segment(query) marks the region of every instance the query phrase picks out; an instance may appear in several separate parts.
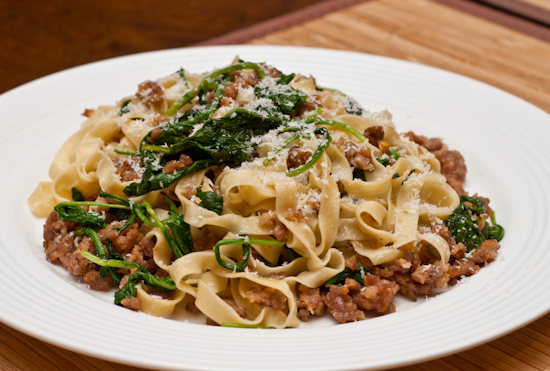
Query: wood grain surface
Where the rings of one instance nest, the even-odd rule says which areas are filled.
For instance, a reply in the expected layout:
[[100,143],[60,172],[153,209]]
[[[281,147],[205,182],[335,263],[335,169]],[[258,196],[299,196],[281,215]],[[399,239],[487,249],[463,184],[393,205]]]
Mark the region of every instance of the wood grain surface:
[[148,0],[79,0],[75,2],[62,0],[0,0],[0,42],[2,46],[0,60],[0,93],[37,78],[51,73],[98,60],[141,52],[189,46],[208,39],[322,2],[324,0],[261,0],[261,7],[256,0],[216,0],[210,1],[190,0],[186,1],[166,0],[155,2]]
[[[438,67],[480,80],[510,92],[550,113],[550,43],[443,4],[448,0],[371,0],[329,13],[307,22],[290,24],[281,30],[250,40],[249,44],[295,45],[351,50],[393,57]],[[3,39],[3,53],[0,62],[3,77],[0,81],[0,92],[47,73],[94,60],[141,51],[180,46],[211,38],[238,28],[252,25],[255,21],[241,21],[255,10],[237,10],[238,17],[208,7],[210,2],[190,2],[198,9],[211,15],[201,14],[194,30],[181,22],[192,14],[191,6],[182,11],[175,0],[164,0],[162,16],[166,17],[165,28],[147,21],[145,0],[134,0],[135,7],[127,8],[129,2],[96,1],[110,11],[100,14],[89,12],[94,5],[91,0],[82,1],[82,9],[68,9],[65,1],[53,0],[38,13],[19,19],[10,19],[30,8],[38,12],[40,2],[21,1],[17,2],[0,1],[0,21],[12,28]],[[550,371],[550,314],[529,325],[499,339],[463,352],[427,362],[396,369],[400,371],[471,370]],[[0,323],[0,370],[109,370],[135,371],[144,369],[121,365],[68,351],[33,338]],[[297,2],[287,1],[287,10],[315,2],[303,0]],[[200,23],[215,19],[218,24],[212,28],[201,27]],[[62,31],[55,27],[62,20],[73,22]],[[274,7],[276,0],[265,2]]]
[[550,43],[543,41],[430,0],[377,0],[363,3],[303,24],[250,41],[251,44],[295,45],[358,51],[398,58],[441,68],[480,80],[507,91],[524,99],[550,113]]
[[550,1],[546,0],[519,0],[526,3],[531,4],[535,6],[537,6],[541,8],[548,9],[550,10]]
[[524,17],[543,24],[550,27],[550,0],[480,0],[482,2],[503,10],[509,12],[513,13],[519,16]]

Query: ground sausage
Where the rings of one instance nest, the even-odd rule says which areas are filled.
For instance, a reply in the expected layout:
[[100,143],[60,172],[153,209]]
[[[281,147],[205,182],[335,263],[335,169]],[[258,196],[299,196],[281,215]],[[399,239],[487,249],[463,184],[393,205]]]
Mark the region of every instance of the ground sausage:
[[253,86],[257,85],[260,81],[260,77],[257,71],[253,70],[250,72],[246,72],[242,70],[238,70],[229,72],[229,76],[234,83],[239,85],[242,87]]
[[383,314],[395,312],[395,307],[393,304],[393,298],[400,288],[398,284],[389,280],[383,279],[377,276],[368,273],[363,277],[364,285],[359,291],[354,292],[352,296],[354,301],[358,307],[364,310],[373,310],[378,314]]
[[133,157],[125,156],[120,158],[116,158],[112,161],[115,167],[115,173],[119,175],[122,181],[132,181],[141,178],[139,171],[141,168],[141,161],[139,157],[135,156]]
[[113,284],[111,277],[107,276],[104,281],[100,276],[100,272],[96,270],[92,270],[83,275],[83,279],[90,287],[92,289],[98,291],[109,291]]
[[378,147],[381,140],[383,140],[385,134],[383,126],[371,126],[364,130],[363,134],[368,140],[370,144],[376,147]]
[[124,226],[121,221],[114,221],[108,225],[105,229],[100,230],[98,233],[103,243],[107,243],[107,239],[111,241],[113,249],[122,254],[130,253],[134,246],[139,244],[140,240],[143,238],[143,234],[138,230],[139,224],[135,222],[120,232],[114,229]]
[[44,239],[43,245],[46,251],[46,257],[51,262],[55,262],[61,257],[71,252],[74,248],[74,231],[77,227],[76,223],[62,221],[58,219],[58,214],[54,211],[52,211],[45,222],[43,235]]
[[359,291],[361,286],[357,281],[347,278],[343,286],[331,285],[328,293],[324,296],[323,300],[332,316],[340,323],[352,322],[366,319],[365,318],[365,313],[358,308],[351,295]]
[[96,111],[93,109],[85,109],[83,113],[82,114],[83,116],[88,117],[88,118],[92,116],[92,114]]
[[371,171],[375,169],[371,161],[371,149],[367,147],[359,147],[354,143],[350,141],[346,141],[342,136],[335,144],[344,154],[351,166],[358,169],[362,170]]
[[298,317],[303,321],[307,321],[311,315],[316,316],[322,316],[325,311],[325,304],[319,288],[311,288],[301,284],[297,284],[296,290],[297,296],[297,305],[299,310]]
[[96,270],[97,266],[89,261],[81,255],[81,251],[84,250],[96,255],[96,250],[95,246],[91,240],[88,236],[84,236],[83,238],[75,250],[61,257],[60,256],[60,260],[67,270],[72,274],[76,276],[82,276],[89,272],[89,271]]
[[459,195],[465,194],[463,187],[467,170],[464,159],[458,151],[451,150],[444,144],[440,138],[428,138],[424,136],[417,135],[413,132],[407,132],[404,135],[414,142],[424,147],[429,151],[432,152],[439,161],[441,165],[441,173],[447,178],[447,182],[452,186]]
[[459,152],[445,149],[441,149],[433,152],[436,157],[441,163],[441,172],[446,178],[449,185],[460,195],[464,194],[466,193],[463,188],[467,171],[464,158],[462,156]]
[[410,131],[402,135],[409,138],[412,141],[424,147],[431,152],[444,148],[444,144],[440,138],[428,138],[421,135],[416,135],[414,132]]
[[488,262],[494,261],[496,258],[498,249],[500,248],[499,242],[493,239],[489,240],[485,240],[473,253],[470,259],[473,262],[477,264],[482,264]]
[[309,150],[305,150],[299,147],[293,147],[289,152],[287,160],[287,165],[288,169],[293,169],[306,164],[312,155],[312,152]]
[[277,218],[277,213],[271,211],[262,214],[258,223],[262,226],[270,222],[273,223],[273,236],[279,241],[286,241],[288,238],[288,230],[286,226]]
[[315,111],[316,110],[320,107],[322,103],[320,99],[317,95],[307,95],[306,99],[302,107],[299,108],[298,115],[300,116],[307,112]]
[[423,265],[417,268],[411,275],[412,279],[421,284],[427,284],[432,287],[439,288],[445,288],[449,280],[448,270],[449,268],[447,264],[430,264],[426,265]]
[[200,237],[199,237],[193,241],[193,251],[201,251],[212,250],[217,242],[221,239],[216,235],[212,233],[207,233]]
[[139,84],[138,87],[138,91],[136,95],[139,99],[146,103],[158,103],[162,102],[165,98],[164,92],[162,88],[158,83],[151,81],[146,81]]
[[131,298],[126,298],[121,300],[121,305],[126,308],[135,311],[139,311],[141,308],[142,302],[140,298],[134,297],[129,297]]
[[168,161],[162,170],[163,174],[171,174],[178,170],[179,169],[184,168],[190,166],[193,162],[190,157],[184,154],[181,154],[179,159],[178,160],[174,160]]
[[249,290],[245,293],[248,300],[253,303],[258,303],[280,310],[284,310],[286,306],[287,299],[285,295],[281,292],[271,287],[268,287],[256,285]]

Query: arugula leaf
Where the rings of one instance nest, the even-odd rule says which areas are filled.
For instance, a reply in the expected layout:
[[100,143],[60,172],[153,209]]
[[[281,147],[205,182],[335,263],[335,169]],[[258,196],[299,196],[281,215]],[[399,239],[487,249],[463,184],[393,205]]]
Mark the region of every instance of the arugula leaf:
[[136,287],[139,282],[143,281],[145,285],[146,285],[158,291],[163,292],[168,292],[173,291],[177,288],[172,278],[169,276],[163,279],[161,279],[146,271],[140,271],[135,273],[130,276],[125,287],[115,292],[115,298],[114,303],[120,306],[123,299],[132,297],[136,296]]
[[145,194],[152,191],[163,189],[186,175],[203,169],[209,166],[209,160],[200,160],[194,162],[190,166],[176,170],[174,173],[168,174],[160,172],[155,172],[152,167],[148,167],[144,173],[140,183],[135,182],[126,187],[123,191],[128,196],[137,196]]
[[307,94],[288,85],[294,76],[294,74],[291,75],[280,77],[275,86],[258,84],[255,88],[255,93],[258,98],[266,98],[272,100],[284,114],[295,115],[304,104],[307,98]]
[[120,305],[123,299],[136,296],[136,287],[139,282],[143,281],[147,286],[151,287],[160,292],[168,292],[176,290],[176,286],[172,278],[169,276],[163,279],[158,278],[151,273],[144,267],[134,262],[115,259],[106,259],[92,254],[84,250],[80,254],[90,261],[104,268],[114,270],[115,268],[130,269],[138,269],[138,271],[130,276],[125,287],[115,292],[115,304]]
[[389,165],[390,159],[392,159],[396,161],[398,158],[403,157],[396,149],[390,148],[389,151],[389,156],[387,155],[383,157],[377,157],[376,160],[381,164],[385,166]]
[[[504,236],[504,228],[496,223],[493,212],[491,215],[491,223],[487,220],[483,220],[479,215],[485,214],[485,203],[476,197],[466,196],[460,196],[460,204],[446,220],[444,223],[449,229],[453,237],[457,243],[463,243],[468,252],[477,248],[484,242],[489,239],[493,239],[500,241]],[[484,228],[480,230],[477,223],[484,221]]]
[[288,84],[294,79],[295,75],[295,73],[293,73],[286,75],[279,71],[279,78],[278,83],[281,84]]
[[259,329],[272,329],[275,327],[270,327],[259,325],[240,324],[236,323],[223,323],[219,326],[226,327],[236,328]]
[[302,256],[291,248],[287,248],[288,258],[289,256],[289,262],[291,262],[296,259]]
[[201,199],[201,203],[198,205],[212,211],[216,212],[219,216],[222,214],[223,206],[223,196],[219,195],[212,191],[205,192],[199,187],[197,187],[196,192],[196,196]]
[[349,278],[353,279],[362,285],[364,284],[363,275],[371,272],[370,268],[361,264],[358,264],[358,269],[354,270],[347,267],[341,272],[337,274],[330,279],[326,282],[325,287],[328,288],[332,285],[336,285],[340,286],[345,283],[345,278]]
[[185,86],[185,87],[189,89],[188,79],[187,78],[185,73],[185,69],[181,68],[177,71],[177,73],[184,82]]
[[363,109],[361,105],[354,98],[349,96],[342,93],[345,97],[344,102],[344,107],[348,114],[357,115],[361,116],[363,113]]
[[366,140],[366,137],[362,134],[356,130],[349,126],[341,122],[332,120],[322,120],[318,121],[314,121],[316,125],[324,125],[336,127],[358,138],[362,142]]
[[190,253],[193,249],[193,240],[191,234],[191,230],[189,224],[184,222],[184,217],[182,214],[178,214],[174,221],[170,221],[165,224],[169,227],[175,242],[178,246],[183,255]]
[[377,157],[376,160],[381,164],[385,166],[387,166],[389,163],[389,159],[390,161],[389,157]]
[[[105,280],[107,276],[110,276],[112,280],[116,283],[120,283],[121,279],[121,277],[113,268],[109,267],[101,267],[100,270],[100,279]],[[120,260],[121,258],[119,254],[112,248],[112,244],[110,240],[108,239],[107,238],[105,247],[108,252],[109,255],[108,255],[110,259],[115,259]],[[96,249],[97,251],[97,246]]]
[[128,106],[131,101],[132,100],[126,100],[126,101],[122,103],[121,108],[119,111],[119,116],[121,116],[129,112],[130,112],[130,110]]
[[363,170],[358,169],[354,169],[353,174],[353,178],[355,179],[359,179],[363,181],[366,181],[366,178]]
[[[140,183],[134,182],[124,189],[124,193],[129,196],[138,196],[156,190],[165,188],[185,175],[198,171],[214,164],[225,164],[232,167],[238,166],[249,159],[249,142],[252,137],[265,134],[271,129],[279,127],[282,123],[282,119],[275,116],[265,117],[258,113],[245,110],[240,107],[229,112],[223,117],[206,121],[202,127],[191,136],[185,137],[179,136],[170,147],[162,147],[163,153],[160,158],[154,157],[159,164],[157,168],[153,166],[153,160],[143,162],[148,164]],[[173,159],[178,159],[181,154],[186,154],[194,161],[190,166],[177,170],[173,173],[169,174],[162,173],[162,169],[167,162]],[[151,158],[151,152],[141,150],[141,157]],[[151,147],[141,145],[146,149]]]
[[114,152],[119,154],[131,156],[135,156],[136,154],[135,152],[130,150],[114,149]]
[[75,187],[73,187],[71,191],[72,191],[72,197],[73,201],[85,201],[85,198],[79,190]]
[[244,62],[236,64],[217,70],[209,75],[194,89],[185,94],[182,98],[172,105],[164,115],[170,116],[177,112],[181,108],[188,103],[199,94],[200,90],[201,91],[207,90],[207,86],[211,85],[213,81],[221,76],[227,78],[227,74],[232,71],[250,68],[255,69],[262,80],[265,76],[265,73],[262,68],[258,65],[254,63],[248,62]]
[[[85,234],[90,237],[96,248],[97,257],[100,259],[107,259],[106,248],[108,252],[113,254],[112,259],[120,256],[111,248],[111,243],[108,239],[107,247],[104,246],[98,233],[94,229],[85,227],[78,229],[75,233],[75,235],[83,235]],[[114,282],[121,282],[121,277],[114,268],[105,266],[100,267],[100,279],[105,280],[107,276],[110,276]],[[81,255],[86,256],[84,253],[88,253],[90,255],[86,250],[81,251]]]
[[74,222],[86,227],[104,229],[108,224],[106,221],[100,218],[98,214],[88,212],[84,210],[80,207],[79,203],[73,202],[63,202],[54,207],[54,210],[58,213],[58,218],[63,221]]
[[[285,242],[272,240],[252,239],[246,236],[235,239],[220,240],[216,243],[214,247],[215,255],[217,261],[219,265],[231,271],[240,272],[244,271],[247,266],[250,255],[250,244],[259,244],[273,246],[284,246]],[[237,264],[228,263],[221,258],[220,247],[220,246],[224,245],[242,245],[243,254],[242,255],[242,262]]]
[[304,164],[286,173],[287,176],[292,177],[296,176],[303,173],[314,165],[320,158],[325,150],[330,146],[332,142],[332,138],[329,134],[328,130],[323,127],[314,130],[314,134],[318,134],[323,135],[325,139],[317,148],[308,161]]

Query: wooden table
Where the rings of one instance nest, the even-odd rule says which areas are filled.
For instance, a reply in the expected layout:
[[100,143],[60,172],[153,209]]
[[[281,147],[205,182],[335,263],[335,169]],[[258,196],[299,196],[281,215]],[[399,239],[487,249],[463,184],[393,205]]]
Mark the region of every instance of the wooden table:
[[[340,0],[325,2],[201,43],[207,45],[240,43],[307,46],[350,50],[388,56],[442,68],[483,81],[523,98],[550,113],[550,0],[484,0],[480,2],[461,0]],[[398,369],[403,370],[550,370],[550,314],[514,332],[490,343],[447,357]],[[32,338],[0,323],[0,370],[140,370],[137,368],[121,365],[74,353]],[[143,51],[159,48],[148,44]],[[164,44],[160,47],[178,46]]]

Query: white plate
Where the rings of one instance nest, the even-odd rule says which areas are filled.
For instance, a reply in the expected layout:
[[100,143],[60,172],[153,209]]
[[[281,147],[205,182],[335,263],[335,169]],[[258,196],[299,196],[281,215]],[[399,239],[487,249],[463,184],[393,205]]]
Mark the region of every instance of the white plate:
[[[123,57],[78,67],[43,78],[0,95],[0,122],[3,138],[0,154],[0,202],[2,206],[0,242],[0,321],[38,338],[75,351],[101,358],[145,367],[193,370],[330,370],[377,369],[408,364],[447,355],[488,341],[514,330],[550,311],[550,237],[548,231],[550,157],[546,142],[550,136],[550,116],[537,108],[507,93],[468,78],[413,63],[357,53],[303,48],[254,46],[226,46],[171,50]],[[466,189],[490,197],[499,223],[506,228],[499,259],[463,283],[432,299],[411,308],[400,305],[397,313],[360,322],[340,325],[280,330],[230,329],[174,321],[132,312],[112,304],[112,294],[106,297],[89,291],[83,284],[69,279],[62,269],[45,261],[41,238],[43,220],[31,217],[26,200],[38,182],[47,179],[47,169],[55,153],[65,139],[79,128],[83,109],[111,103],[136,91],[138,82],[167,75],[182,67],[192,72],[203,72],[228,64],[236,54],[247,60],[270,63],[287,73],[294,72],[315,76],[320,85],[337,88],[354,97],[368,110],[391,110],[399,131],[415,130],[419,134],[443,137],[451,148],[460,150],[466,158],[469,174]]]

